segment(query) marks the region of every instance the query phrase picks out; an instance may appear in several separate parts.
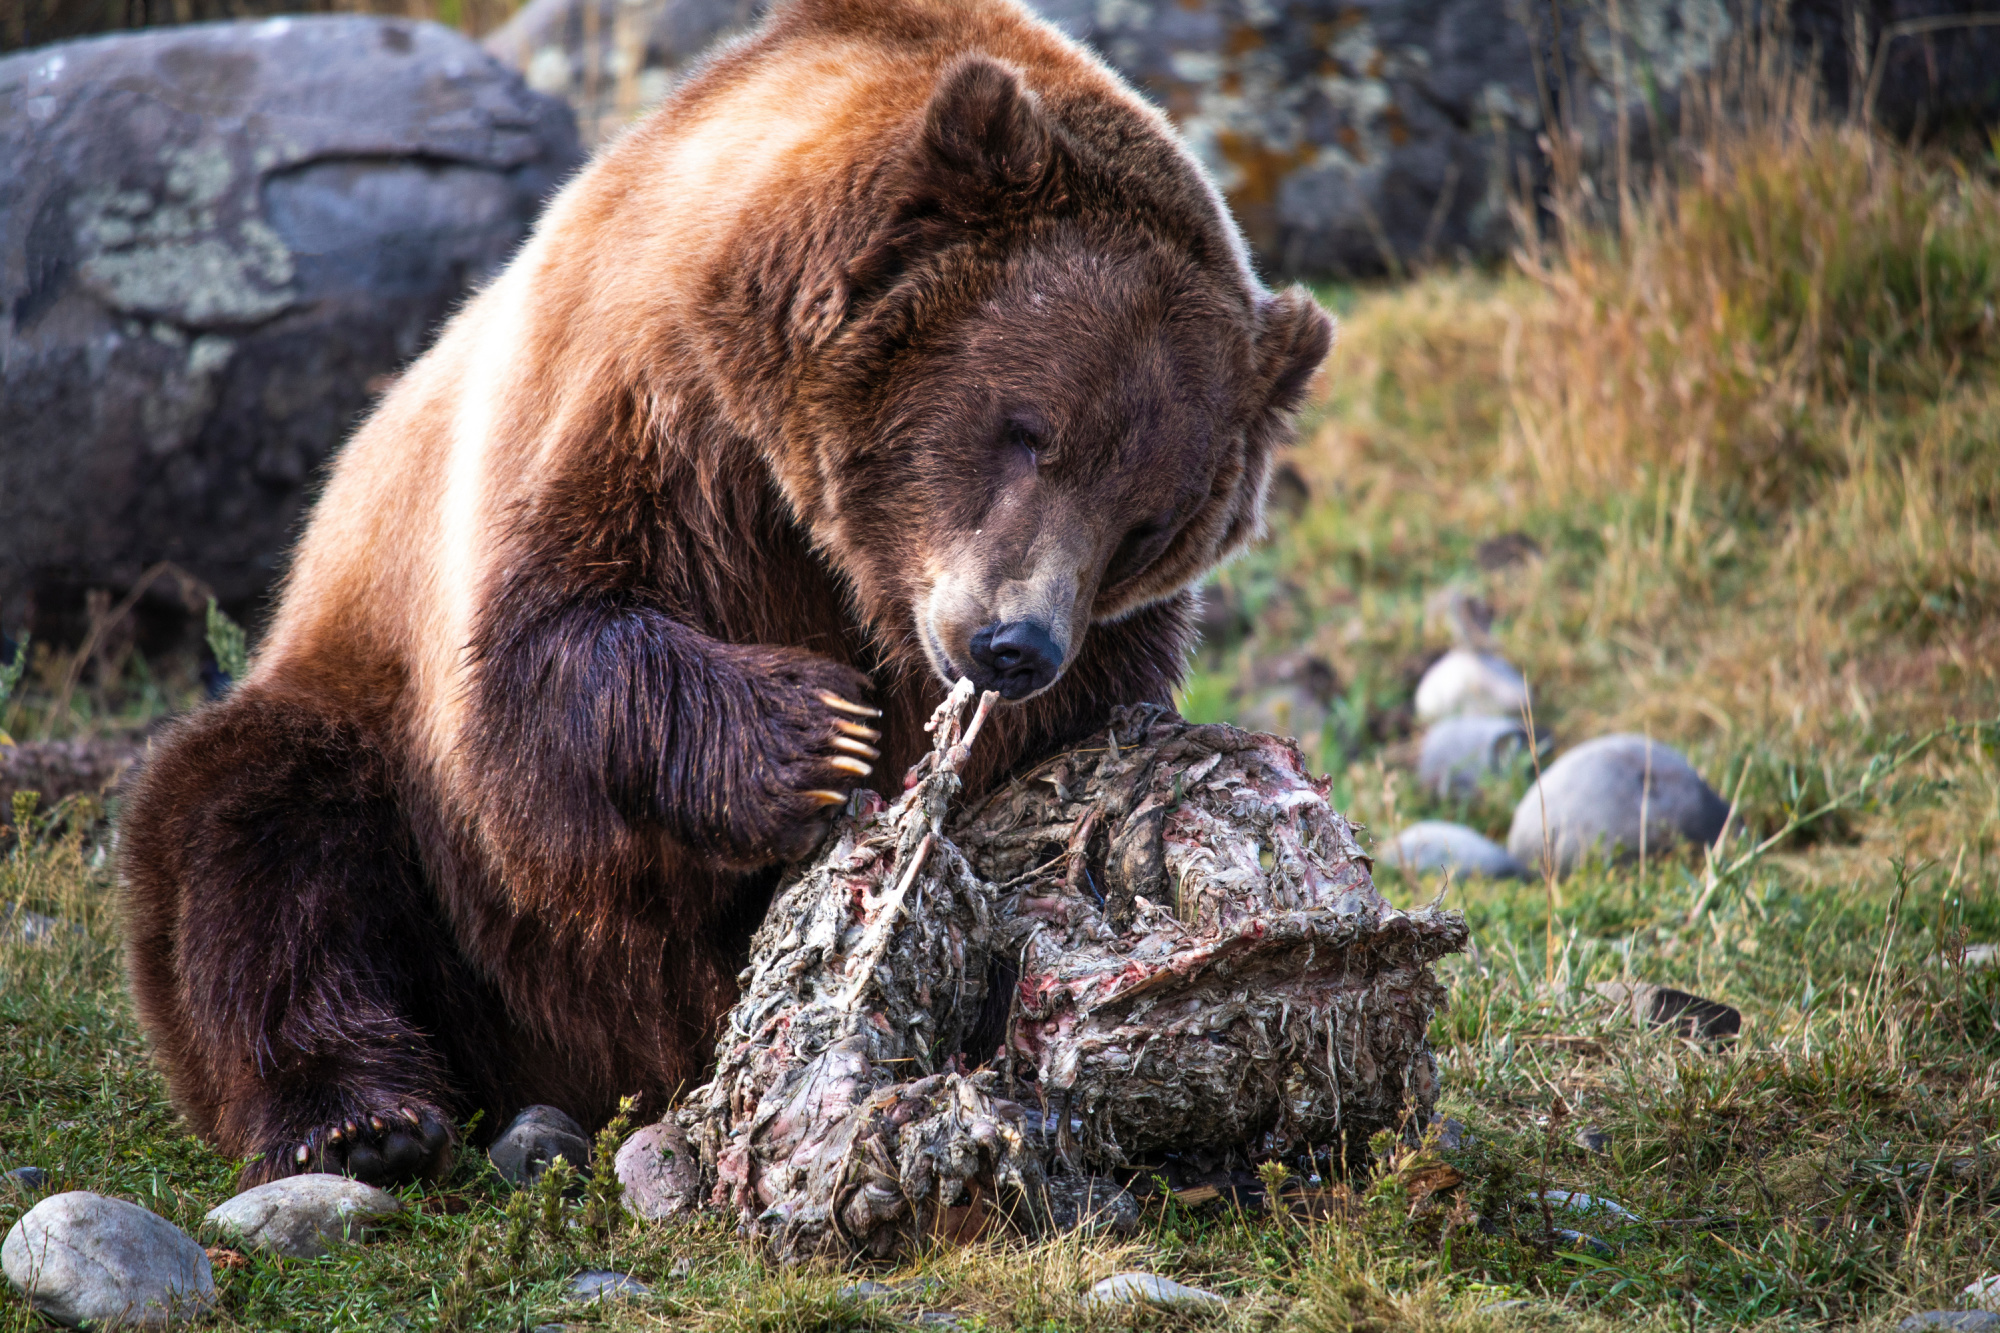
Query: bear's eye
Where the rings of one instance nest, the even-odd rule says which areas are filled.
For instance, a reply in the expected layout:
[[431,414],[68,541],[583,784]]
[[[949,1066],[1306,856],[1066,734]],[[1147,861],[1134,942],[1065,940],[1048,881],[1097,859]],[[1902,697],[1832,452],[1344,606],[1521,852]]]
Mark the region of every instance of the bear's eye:
[[1033,429],[1026,425],[1016,422],[1008,424],[1005,433],[1005,439],[1008,447],[1025,455],[1030,464],[1039,464],[1043,444]]

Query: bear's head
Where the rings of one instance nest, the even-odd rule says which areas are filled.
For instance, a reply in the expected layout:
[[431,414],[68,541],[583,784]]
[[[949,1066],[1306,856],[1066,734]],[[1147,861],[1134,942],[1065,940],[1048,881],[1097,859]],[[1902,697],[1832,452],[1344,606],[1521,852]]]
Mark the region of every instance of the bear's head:
[[813,351],[794,402],[783,482],[822,551],[848,579],[875,634],[895,652],[917,652],[946,683],[964,676],[1015,701],[1046,691],[1076,657],[1090,628],[1180,593],[1258,533],[1270,455],[1331,345],[1332,322],[1300,287],[1273,295],[1254,279],[1218,196],[1158,122],[1127,102],[1069,96],[1059,117],[1006,65],[971,56],[942,74],[884,190],[894,201],[796,307]]

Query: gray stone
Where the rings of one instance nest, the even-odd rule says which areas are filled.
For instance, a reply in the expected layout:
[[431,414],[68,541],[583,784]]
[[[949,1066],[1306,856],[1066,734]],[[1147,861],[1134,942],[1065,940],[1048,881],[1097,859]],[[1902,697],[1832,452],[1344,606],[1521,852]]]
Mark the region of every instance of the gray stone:
[[588,1168],[591,1149],[582,1126],[560,1109],[544,1105],[534,1105],[522,1110],[488,1148],[488,1155],[495,1168],[509,1183],[519,1186],[533,1182],[561,1155],[579,1174]]
[[1558,757],[1516,806],[1506,849],[1525,866],[1538,867],[1543,863],[1545,806],[1550,846],[1558,873],[1565,873],[1594,853],[1622,859],[1638,855],[1643,841],[1648,851],[1661,852],[1680,842],[1710,845],[1721,835],[1729,807],[1676,750],[1638,735],[1618,734],[1593,739]]
[[892,1299],[900,1294],[896,1287],[873,1280],[865,1280],[844,1286],[837,1291],[836,1297],[841,1300],[863,1302]]
[[0,1267],[33,1309],[59,1324],[155,1328],[193,1320],[216,1304],[216,1290],[209,1261],[202,1247],[168,1221],[132,1203],[87,1192],[69,1192],[44,1199],[19,1219],[0,1246]]
[[0,605],[31,595],[41,616],[80,602],[84,587],[128,587],[147,566],[169,559],[207,584],[226,605],[250,605],[269,588],[314,474],[393,373],[420,351],[449,311],[514,252],[547,194],[581,159],[572,115],[458,33],[436,24],[362,16],[324,16],[161,28],[38,48],[0,62],[0,364]]
[[1443,821],[1421,821],[1401,831],[1383,847],[1380,860],[1408,874],[1428,874],[1449,870],[1460,877],[1522,878],[1526,871],[1505,849],[1466,826]]
[[615,1157],[616,1174],[624,1189],[624,1207],[642,1219],[656,1220],[686,1213],[698,1203],[701,1191],[699,1159],[678,1123],[671,1119],[642,1128],[630,1136]]
[[1578,1129],[1572,1139],[1574,1145],[1594,1154],[1609,1153],[1610,1136],[1595,1126],[1585,1125]]
[[1462,715],[1442,718],[1430,726],[1423,737],[1418,765],[1419,782],[1440,796],[1460,799],[1473,795],[1488,776],[1505,773],[1516,758],[1527,750],[1526,728],[1518,716]]
[[2000,1313],[1984,1310],[1933,1310],[1916,1313],[1899,1322],[1898,1328],[1906,1333],[1918,1333],[1923,1330],[1944,1330],[1950,1333],[2000,1333]]
[[1601,1213],[1618,1222],[1628,1224],[1637,1223],[1640,1219],[1622,1205],[1613,1200],[1580,1192],[1550,1189],[1542,1191],[1538,1197],[1559,1208],[1582,1213]]
[[47,1174],[42,1168],[31,1166],[24,1166],[8,1170],[0,1179],[4,1179],[9,1185],[19,1190],[32,1191],[39,1191],[47,1186]]
[[1464,1124],[1454,1118],[1442,1117],[1433,1117],[1431,1124],[1437,1131],[1436,1146],[1443,1151],[1458,1151],[1470,1146],[1475,1140]]
[[235,1196],[208,1212],[206,1220],[250,1245],[293,1258],[318,1258],[340,1243],[364,1239],[372,1223],[401,1211],[401,1202],[387,1192],[340,1175],[313,1172],[272,1181]]
[[1984,1310],[2000,1312],[2000,1274],[1987,1274],[1964,1287],[1963,1295],[1971,1305]]
[[1222,1309],[1228,1301],[1218,1294],[1176,1282],[1158,1275],[1144,1272],[1124,1272],[1095,1283],[1083,1302],[1089,1308],[1123,1305],[1142,1304],[1177,1310]]
[[1457,716],[1520,718],[1530,697],[1522,674],[1497,654],[1459,647],[1444,654],[1425,671],[1416,688],[1413,705],[1419,721],[1430,722]]
[[566,1293],[566,1299],[584,1302],[597,1302],[642,1298],[651,1295],[651,1286],[627,1274],[605,1270],[592,1270],[577,1274],[572,1280]]

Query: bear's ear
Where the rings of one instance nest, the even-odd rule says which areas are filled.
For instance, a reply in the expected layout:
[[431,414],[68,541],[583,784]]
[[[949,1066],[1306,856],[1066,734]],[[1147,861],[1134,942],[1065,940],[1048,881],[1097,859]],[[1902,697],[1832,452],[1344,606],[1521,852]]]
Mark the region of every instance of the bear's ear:
[[1263,302],[1256,346],[1265,412],[1274,415],[1288,413],[1300,405],[1313,377],[1326,360],[1333,346],[1334,322],[1302,286],[1294,285]]
[[1062,149],[1060,132],[1014,70],[988,57],[972,55],[953,63],[941,76],[926,109],[917,165],[917,191],[957,221],[968,222],[1043,204],[1060,191]]

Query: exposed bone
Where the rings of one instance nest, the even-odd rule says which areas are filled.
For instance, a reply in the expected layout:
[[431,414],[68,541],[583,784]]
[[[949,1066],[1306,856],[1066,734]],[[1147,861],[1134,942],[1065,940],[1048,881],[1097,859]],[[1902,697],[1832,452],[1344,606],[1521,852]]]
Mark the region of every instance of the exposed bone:
[[[787,878],[754,941],[740,1000],[722,1025],[716,1075],[676,1116],[700,1157],[710,1203],[730,1209],[781,1258],[907,1253],[933,1236],[967,1236],[997,1224],[1033,1230],[1072,1222],[1092,1177],[1159,1152],[1197,1148],[1272,1153],[1362,1148],[1375,1130],[1424,1124],[1437,1095],[1437,1070],[1424,1033],[1444,996],[1428,965],[1466,942],[1463,919],[1435,907],[1400,913],[1374,891],[1365,856],[1290,742],[1220,726],[1191,726],[1162,708],[1123,708],[1095,741],[1051,759],[969,809],[952,813],[962,767],[996,698],[989,691],[961,733],[972,686],[963,680],[929,723],[937,743],[895,805],[863,791],[817,858]],[[968,1052],[995,977],[1019,978],[1004,995],[1004,1039]]]

